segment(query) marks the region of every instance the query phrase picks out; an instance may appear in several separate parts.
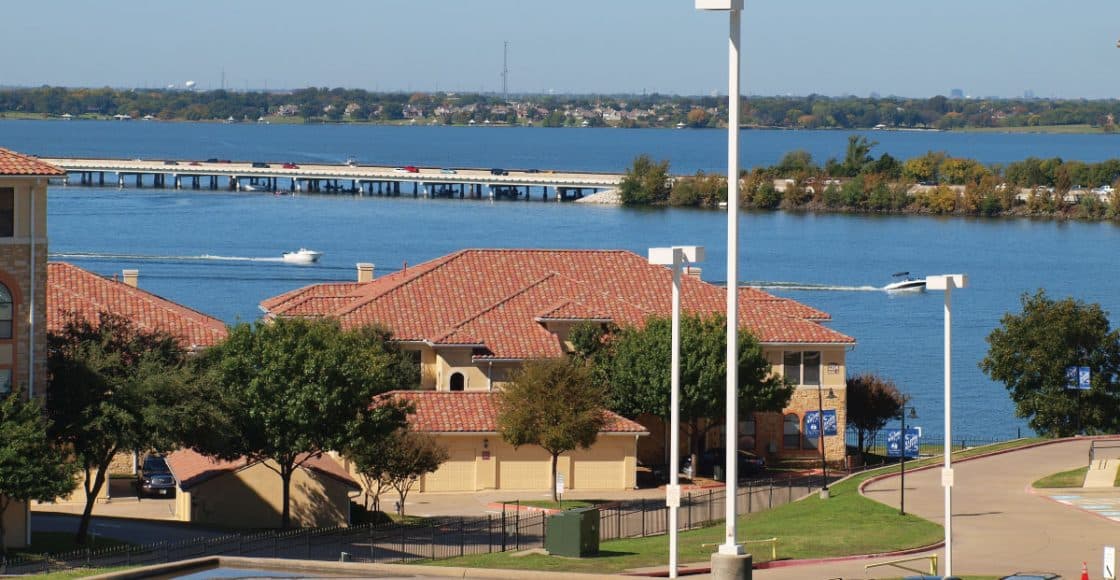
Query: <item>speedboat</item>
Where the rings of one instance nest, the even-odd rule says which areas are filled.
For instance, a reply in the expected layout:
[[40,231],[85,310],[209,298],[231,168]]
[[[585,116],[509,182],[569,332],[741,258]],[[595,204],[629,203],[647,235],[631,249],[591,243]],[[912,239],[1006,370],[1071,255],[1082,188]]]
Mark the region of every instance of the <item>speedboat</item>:
[[284,263],[306,264],[316,263],[323,253],[301,247],[298,251],[292,252],[286,252],[281,255]]
[[910,276],[910,272],[897,272],[891,276],[896,279],[882,288],[887,292],[896,291],[924,291],[926,286],[926,280],[923,278],[916,279]]

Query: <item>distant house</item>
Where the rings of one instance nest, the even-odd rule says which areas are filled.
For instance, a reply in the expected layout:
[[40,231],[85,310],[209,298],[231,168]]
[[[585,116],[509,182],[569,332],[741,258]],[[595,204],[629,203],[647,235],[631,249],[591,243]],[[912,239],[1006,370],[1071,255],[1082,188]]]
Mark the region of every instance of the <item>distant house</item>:
[[[279,526],[282,512],[282,489],[280,476],[266,462],[243,459],[228,461],[216,459],[187,449],[177,451],[167,456],[167,463],[178,484],[175,505],[175,518],[184,522],[234,528],[270,528]],[[309,458],[293,475],[291,483],[290,513],[292,525],[303,527],[327,527],[349,525],[350,494],[360,491],[360,486],[338,463],[325,454]]]
[[[421,389],[450,393],[446,396],[420,394],[418,400],[453,418],[461,416],[464,403],[453,394],[496,391],[525,360],[566,356],[572,349],[567,336],[573,325],[588,321],[601,324],[640,325],[651,315],[668,317],[671,306],[671,271],[629,251],[477,249],[460,251],[374,279],[368,268],[359,282],[315,284],[264,301],[261,305],[267,317],[333,317],[349,328],[376,322],[388,326],[403,349],[413,353],[421,368]],[[758,413],[743,417],[739,427],[742,446],[770,458],[820,457],[817,438],[804,436],[806,412],[818,410],[820,392],[830,393],[823,406],[836,414],[838,435],[825,437],[825,451],[830,461],[842,461],[845,454],[843,435],[846,424],[845,355],[855,340],[822,324],[830,315],[799,303],[752,288],[739,288],[740,327],[756,335],[770,364],[797,386],[789,407],[780,413]],[[687,275],[683,281],[682,306],[686,311],[701,314],[724,313],[727,290]],[[665,435],[658,422],[641,421],[654,436],[641,438],[637,458],[648,465],[665,462]],[[482,438],[496,446],[496,439],[471,435],[471,450],[461,450],[464,466],[470,456],[483,457]],[[474,487],[505,487],[501,476],[477,475]],[[621,447],[611,456],[621,462]],[[503,452],[504,461],[520,460]]]
[[[0,396],[9,396],[16,387],[33,396],[42,397],[46,386],[46,312],[44,296],[48,245],[47,234],[47,178],[66,175],[63,170],[32,157],[0,148]],[[13,501],[4,514],[5,546],[16,548],[25,547],[30,540],[30,513],[28,504]]]

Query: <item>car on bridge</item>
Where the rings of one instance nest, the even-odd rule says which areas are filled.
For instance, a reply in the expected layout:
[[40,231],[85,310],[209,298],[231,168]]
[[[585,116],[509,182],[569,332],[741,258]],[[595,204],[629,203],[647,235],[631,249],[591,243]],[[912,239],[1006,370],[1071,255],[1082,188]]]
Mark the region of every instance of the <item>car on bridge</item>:
[[271,166],[267,163],[257,161],[259,162],[252,162],[252,167],[255,168],[268,168]]
[[489,170],[491,175],[503,176],[508,175],[508,171],[504,169],[500,168],[493,168]]
[[415,166],[411,165],[408,165],[403,168],[405,172],[412,173],[419,173],[419,169]]
[[299,165],[293,162],[287,162],[282,165],[282,168],[287,169],[298,169]]

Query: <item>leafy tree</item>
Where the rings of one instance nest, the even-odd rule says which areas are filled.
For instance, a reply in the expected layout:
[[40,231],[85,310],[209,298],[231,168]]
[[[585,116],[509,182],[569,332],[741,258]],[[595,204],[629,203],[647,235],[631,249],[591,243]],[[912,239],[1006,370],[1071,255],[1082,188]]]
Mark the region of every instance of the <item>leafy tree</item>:
[[870,154],[871,149],[878,143],[873,142],[862,136],[850,135],[844,161],[842,165],[844,176],[853,177],[862,172],[864,166],[874,162]]
[[620,184],[620,195],[624,205],[648,205],[664,203],[669,200],[670,188],[669,161],[654,162],[648,155],[643,154],[635,158],[631,167],[627,171]]
[[[611,385],[611,409],[627,417],[649,414],[668,420],[670,408],[671,318],[650,317],[641,328],[625,327],[609,341],[609,353],[595,362],[602,365]],[[683,315],[681,321],[680,413],[682,422],[688,430],[690,449],[699,455],[707,432],[720,426],[718,419],[725,415],[726,355],[726,319],[721,315],[706,316]],[[784,378],[773,373],[758,341],[749,332],[739,332],[739,412],[743,417],[752,412],[779,411],[787,405],[794,389]]]
[[117,452],[144,449],[166,451],[182,446],[191,446],[208,434],[218,432],[224,423],[219,393],[194,380],[186,364],[186,353],[178,341],[166,333],[139,329],[124,317],[102,313],[95,322],[72,315],[60,332],[48,334],[48,410],[52,423],[51,433],[59,443],[71,449],[84,472],[85,505],[77,534],[77,542],[85,543],[94,503],[107,478],[109,465]]
[[558,500],[555,488],[558,456],[578,448],[586,449],[593,445],[606,423],[606,393],[601,383],[594,378],[591,367],[582,360],[561,358],[526,362],[499,394],[499,431],[503,439],[515,447],[526,445],[538,445],[550,453],[553,501]]
[[78,468],[51,440],[48,433],[49,424],[38,399],[26,401],[22,392],[16,391],[8,394],[0,404],[0,555],[6,554],[6,536],[5,521],[7,509],[17,502],[26,503],[32,500],[51,501],[73,490],[74,477]]
[[382,478],[398,493],[400,505],[399,514],[403,517],[406,498],[409,492],[424,474],[435,472],[448,457],[447,449],[439,445],[432,436],[406,429],[401,429],[390,435],[384,449],[385,454],[381,461],[383,466]]
[[292,473],[312,456],[330,450],[345,449],[350,441],[383,438],[404,424],[403,408],[396,405],[372,405],[374,397],[389,390],[416,388],[420,374],[414,363],[397,348],[387,330],[375,326],[343,331],[336,320],[331,320],[281,319],[253,325],[240,324],[231,328],[229,339],[204,353],[209,379],[229,394],[235,433],[205,451],[224,457],[244,456],[261,461],[280,476],[283,485],[281,527],[290,526],[290,488]]
[[861,454],[865,453],[878,432],[884,427],[889,420],[898,416],[908,398],[901,394],[895,383],[891,380],[872,373],[865,373],[848,378],[846,382],[847,400],[847,423],[858,432],[858,448]]
[[[999,328],[994,329],[987,338],[990,350],[979,366],[990,377],[1005,384],[1016,407],[1017,416],[1028,419],[1030,427],[1043,436],[1060,437],[1076,434],[1080,429],[1090,433],[1113,432],[1118,426],[1118,409],[1120,405],[1120,391],[1116,382],[1120,367],[1120,332],[1111,329],[1107,314],[1098,304],[1087,304],[1071,298],[1055,301],[1040,290],[1033,295],[1022,294],[1022,312],[1004,314]],[[1087,391],[1068,390],[1066,369],[1071,366],[1088,366],[1091,371],[1091,389]]]

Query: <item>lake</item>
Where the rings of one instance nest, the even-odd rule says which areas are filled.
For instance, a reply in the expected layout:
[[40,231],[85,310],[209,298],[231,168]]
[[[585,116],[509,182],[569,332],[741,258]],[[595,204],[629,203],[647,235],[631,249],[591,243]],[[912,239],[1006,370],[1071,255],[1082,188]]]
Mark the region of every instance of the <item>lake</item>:
[[[645,210],[557,203],[302,196],[57,186],[49,192],[49,230],[52,259],[67,260],[104,275],[138,267],[141,287],[227,321],[256,320],[260,300],[312,282],[355,279],[355,262],[373,262],[381,274],[467,247],[623,248],[642,254],[651,246],[706,245],[705,280],[725,280],[726,216],[722,212],[685,209]],[[1119,277],[1120,228],[1108,223],[889,216],[816,215],[777,212],[743,214],[740,269],[743,279],[832,313],[830,326],[859,340],[848,356],[849,372],[876,371],[894,379],[912,398],[926,433],[942,432],[942,293],[894,295],[879,290],[894,272],[969,274],[971,287],[954,293],[954,432],[973,437],[1011,437],[1022,427],[1002,385],[989,381],[976,366],[987,350],[984,339],[1006,312],[1019,310],[1019,295],[1042,288],[1055,297],[1072,296],[1120,312],[1120,295],[1112,286]],[[638,152],[671,159],[675,170],[716,169],[722,164],[725,133],[713,131],[241,125],[173,123],[0,121],[0,146],[43,155],[339,161],[352,154],[365,163],[622,170]],[[1108,158],[1120,143],[1117,136],[899,132],[873,132],[881,150],[903,158],[932,149],[1004,163],[1031,155],[1093,160]],[[842,154],[848,133],[833,132],[745,131],[746,164],[771,163],[790,149],[808,149],[817,159]],[[326,253],[318,265],[303,267],[279,263],[280,253],[303,246]]]

